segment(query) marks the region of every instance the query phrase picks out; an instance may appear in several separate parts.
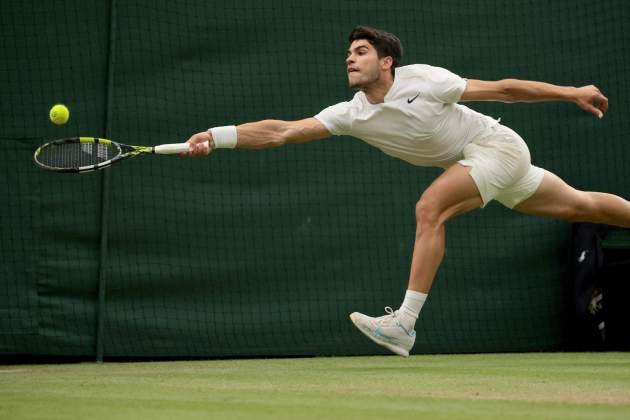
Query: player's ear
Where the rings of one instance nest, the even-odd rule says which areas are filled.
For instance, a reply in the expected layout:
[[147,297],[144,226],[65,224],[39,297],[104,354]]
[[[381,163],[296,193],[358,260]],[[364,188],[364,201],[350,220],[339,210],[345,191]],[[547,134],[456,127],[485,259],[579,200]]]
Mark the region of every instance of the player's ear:
[[393,58],[390,56],[386,56],[381,59],[381,66],[382,70],[390,70],[393,64]]

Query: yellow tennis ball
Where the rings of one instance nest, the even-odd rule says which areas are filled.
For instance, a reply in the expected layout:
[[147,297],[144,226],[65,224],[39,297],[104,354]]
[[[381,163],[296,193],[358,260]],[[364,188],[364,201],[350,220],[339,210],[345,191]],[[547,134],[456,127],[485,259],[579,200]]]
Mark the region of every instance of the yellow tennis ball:
[[70,113],[68,109],[65,105],[61,104],[55,104],[50,110],[49,115],[50,119],[54,124],[59,125],[65,124],[68,121]]

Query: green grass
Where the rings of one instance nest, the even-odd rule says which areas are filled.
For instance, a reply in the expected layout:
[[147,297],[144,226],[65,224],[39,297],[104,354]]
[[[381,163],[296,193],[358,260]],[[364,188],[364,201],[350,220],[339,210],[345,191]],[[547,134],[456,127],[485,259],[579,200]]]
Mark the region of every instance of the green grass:
[[432,419],[512,419],[525,418],[630,419],[630,353],[540,353],[534,354],[448,355],[400,357],[361,357],[173,362],[37,365],[0,366],[0,419],[137,419],[266,418],[273,419],[320,418],[343,419],[423,418]]

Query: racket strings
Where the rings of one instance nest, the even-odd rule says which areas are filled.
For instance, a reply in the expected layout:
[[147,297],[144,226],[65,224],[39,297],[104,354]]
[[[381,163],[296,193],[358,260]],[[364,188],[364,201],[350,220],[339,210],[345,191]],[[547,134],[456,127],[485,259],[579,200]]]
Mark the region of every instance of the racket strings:
[[76,168],[94,165],[110,160],[117,156],[120,152],[120,148],[98,143],[80,143],[72,143],[52,144],[47,147],[43,148],[37,157],[37,160],[44,165],[55,168]]

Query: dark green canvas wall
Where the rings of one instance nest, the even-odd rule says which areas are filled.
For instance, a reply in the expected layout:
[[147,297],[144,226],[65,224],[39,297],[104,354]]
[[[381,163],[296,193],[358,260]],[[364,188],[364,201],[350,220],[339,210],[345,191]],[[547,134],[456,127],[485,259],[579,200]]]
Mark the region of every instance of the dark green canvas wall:
[[[0,353],[9,354],[93,355],[95,351],[99,271],[106,282],[102,343],[105,356],[198,356],[336,354],[364,354],[381,352],[351,328],[347,315],[354,310],[379,315],[385,305],[398,306],[405,290],[414,232],[414,204],[439,170],[413,167],[384,155],[355,139],[341,138],[265,151],[218,151],[207,159],[145,158],[109,169],[105,183],[102,173],[73,176],[43,173],[32,165],[32,151],[46,139],[75,135],[108,136],[119,141],[149,145],[181,141],[211,126],[270,118],[296,119],[314,115],[326,106],[352,97],[345,83],[344,60],[347,33],[358,23],[382,27],[399,35],[405,48],[404,64],[427,63],[447,68],[463,77],[494,80],[506,77],[541,80],[564,85],[597,84],[610,99],[610,111],[601,122],[570,104],[471,104],[473,108],[497,118],[520,133],[530,145],[534,163],[553,171],[578,188],[627,194],[628,86],[630,8],[625,1],[449,1],[435,2],[147,1],[87,2],[4,2],[1,17],[0,208]],[[451,223],[447,229],[447,255],[418,326],[417,352],[456,352],[557,350],[566,346],[570,301],[566,265],[569,227],[563,223],[515,214],[493,204]],[[54,127],[47,119],[48,108],[59,101],[69,105],[72,117],[66,126]],[[102,233],[107,235],[105,264],[100,267]]]

